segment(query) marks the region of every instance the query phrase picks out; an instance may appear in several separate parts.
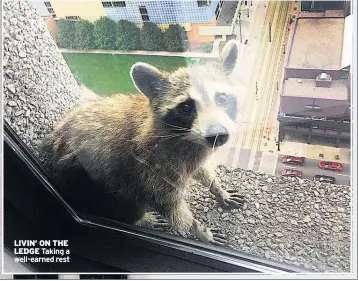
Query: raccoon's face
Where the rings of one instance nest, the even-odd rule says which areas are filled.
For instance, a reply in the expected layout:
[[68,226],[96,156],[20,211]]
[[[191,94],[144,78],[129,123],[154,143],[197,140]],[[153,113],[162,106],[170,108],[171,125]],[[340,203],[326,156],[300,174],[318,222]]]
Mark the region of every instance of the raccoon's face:
[[190,67],[180,69],[170,74],[163,73],[148,64],[140,63],[135,64],[131,70],[131,76],[137,88],[148,97],[155,113],[162,128],[164,128],[172,134],[176,134],[180,137],[210,147],[218,147],[226,143],[229,139],[230,135],[235,129],[235,121],[237,117],[238,109],[237,94],[238,90],[231,83],[229,76],[235,66],[238,54],[238,49],[235,41],[230,41],[225,47],[218,62],[204,65],[194,65]]

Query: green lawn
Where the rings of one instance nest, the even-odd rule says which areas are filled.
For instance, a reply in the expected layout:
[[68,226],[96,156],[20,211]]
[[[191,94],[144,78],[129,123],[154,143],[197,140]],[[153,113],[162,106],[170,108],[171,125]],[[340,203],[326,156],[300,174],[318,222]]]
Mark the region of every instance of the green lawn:
[[122,55],[100,54],[90,54],[64,53],[63,55],[73,74],[88,88],[100,95],[110,95],[114,93],[128,93],[137,92],[130,78],[129,72],[132,65],[137,62],[145,62],[151,64],[159,69],[167,71],[174,70],[180,66],[184,66],[190,63],[190,58],[176,57],[147,56],[139,55]]

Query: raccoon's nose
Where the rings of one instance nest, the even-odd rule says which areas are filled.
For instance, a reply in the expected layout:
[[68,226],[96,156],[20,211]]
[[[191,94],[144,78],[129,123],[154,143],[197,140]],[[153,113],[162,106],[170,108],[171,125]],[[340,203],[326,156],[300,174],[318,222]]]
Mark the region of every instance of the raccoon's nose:
[[207,128],[206,135],[205,137],[209,144],[216,147],[220,146],[226,143],[229,137],[229,135],[228,130],[224,127],[220,125],[216,125],[218,126],[211,126]]

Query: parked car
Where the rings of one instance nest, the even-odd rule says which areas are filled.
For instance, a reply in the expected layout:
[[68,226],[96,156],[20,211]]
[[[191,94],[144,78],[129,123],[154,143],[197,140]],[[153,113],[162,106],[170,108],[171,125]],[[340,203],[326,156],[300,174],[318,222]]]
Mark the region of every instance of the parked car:
[[281,173],[283,177],[284,176],[297,177],[301,178],[303,177],[303,173],[300,171],[292,169],[283,169]]
[[333,177],[324,175],[315,175],[313,178],[314,181],[325,182],[334,184],[336,181],[337,180]]
[[281,162],[287,164],[297,165],[299,166],[303,165],[303,163],[305,159],[304,157],[300,157],[294,156],[286,155],[282,158]]
[[343,165],[339,163],[330,161],[320,161],[319,163],[319,167],[322,169],[326,170],[339,171],[339,172],[343,171]]

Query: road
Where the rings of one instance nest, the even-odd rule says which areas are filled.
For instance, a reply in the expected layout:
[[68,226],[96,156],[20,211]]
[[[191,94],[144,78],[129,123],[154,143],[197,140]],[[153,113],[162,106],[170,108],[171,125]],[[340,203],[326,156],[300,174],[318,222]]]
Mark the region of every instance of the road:
[[339,184],[346,185],[350,185],[350,165],[347,164],[343,165],[344,169],[342,172],[336,172],[327,170],[323,170],[318,167],[318,165],[320,161],[319,160],[309,159],[305,159],[304,165],[298,167],[296,166],[283,164],[281,161],[283,155],[279,155],[275,171],[275,173],[278,177],[281,173],[282,169],[287,168],[296,169],[302,172],[304,177],[304,178],[308,178],[311,179],[316,175],[323,175],[332,176],[336,178],[336,183]]
[[[233,141],[227,155],[226,166],[237,167],[241,166],[240,162],[244,161],[248,161],[248,169],[259,168],[260,162],[256,154],[261,152],[262,141],[267,132],[270,125],[266,120],[270,120],[272,106],[276,104],[279,97],[276,81],[280,81],[282,62],[284,55],[282,51],[286,39],[285,34],[290,2],[284,1],[270,1],[268,5],[264,8],[264,3],[260,3],[259,10],[262,14],[253,19],[252,27],[249,41],[251,45],[249,51],[239,62],[240,70],[233,74],[242,81],[245,98],[243,100],[242,112],[242,116],[238,125],[236,134],[233,137]],[[247,62],[250,58],[252,63]]]

